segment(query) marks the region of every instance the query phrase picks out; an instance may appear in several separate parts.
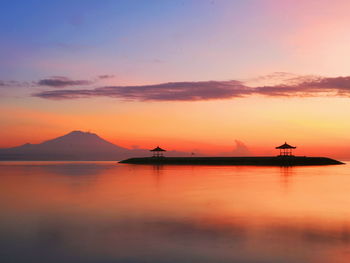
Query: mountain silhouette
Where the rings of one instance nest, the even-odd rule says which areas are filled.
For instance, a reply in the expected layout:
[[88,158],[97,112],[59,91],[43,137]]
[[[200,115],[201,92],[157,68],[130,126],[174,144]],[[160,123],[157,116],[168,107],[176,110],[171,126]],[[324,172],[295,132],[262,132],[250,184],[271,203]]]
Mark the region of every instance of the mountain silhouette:
[[[73,160],[71,161],[80,160],[84,160],[88,161],[95,160],[107,160],[105,161],[113,160],[117,161],[126,158],[139,156],[142,157],[151,155],[148,149],[129,149],[118,146],[107,141],[100,137],[96,134],[88,132],[77,131],[73,131],[63,136],[46,141],[39,144],[32,144],[28,143],[17,147],[2,149],[0,149],[0,160]],[[168,153],[171,155],[185,154],[183,153],[172,151]]]

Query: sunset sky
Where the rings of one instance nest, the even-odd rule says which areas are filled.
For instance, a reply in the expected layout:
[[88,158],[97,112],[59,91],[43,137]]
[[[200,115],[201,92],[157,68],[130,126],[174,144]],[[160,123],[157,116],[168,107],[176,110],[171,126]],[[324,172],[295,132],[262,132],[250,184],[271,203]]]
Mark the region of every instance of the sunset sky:
[[111,142],[124,147],[149,148],[158,145],[170,150],[193,151],[210,154],[237,153],[246,147],[254,155],[276,154],[274,147],[286,142],[298,147],[296,155],[322,155],[346,159],[350,157],[350,33],[350,1],[346,0],[118,0],[47,0],[0,0],[0,147],[10,147],[28,143],[37,143],[63,135],[73,130],[91,131]]

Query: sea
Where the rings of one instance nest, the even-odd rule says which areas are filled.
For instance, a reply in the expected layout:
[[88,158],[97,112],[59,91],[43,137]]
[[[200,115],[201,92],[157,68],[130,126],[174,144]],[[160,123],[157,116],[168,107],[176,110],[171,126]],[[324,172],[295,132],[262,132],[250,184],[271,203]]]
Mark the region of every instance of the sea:
[[350,263],[350,165],[295,167],[220,166],[162,166],[119,164],[115,162],[0,162],[0,263],[184,263]]

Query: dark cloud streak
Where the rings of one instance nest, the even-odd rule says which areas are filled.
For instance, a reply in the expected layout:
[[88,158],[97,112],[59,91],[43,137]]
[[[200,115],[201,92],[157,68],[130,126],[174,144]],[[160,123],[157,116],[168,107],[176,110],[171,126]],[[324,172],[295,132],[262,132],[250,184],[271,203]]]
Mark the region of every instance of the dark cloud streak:
[[46,91],[34,94],[34,96],[51,99],[67,99],[82,98],[100,96],[104,96],[124,99],[127,100],[150,101],[189,101],[202,100],[219,99],[237,97],[242,97],[252,92],[239,81],[208,81],[206,82],[175,82],[152,85],[136,86],[113,86],[101,87],[93,89],[71,90],[58,90]]
[[21,81],[10,80],[8,81],[0,80],[0,88],[20,88],[31,87],[35,85],[35,83],[33,82],[29,82],[25,81],[21,82]]
[[112,75],[104,74],[106,75],[99,75],[98,78],[101,79],[106,79],[113,78],[116,76]]
[[251,96],[252,95],[259,95],[275,97],[288,96],[306,96],[311,97],[329,95],[350,97],[350,77],[321,78],[321,77],[310,78],[300,77],[300,81],[293,80],[289,85],[285,84],[255,87],[250,87],[239,81],[234,80],[228,81],[213,81],[191,82],[174,82],[151,85],[133,86],[108,86],[89,89],[75,89],[53,90],[40,92],[33,95],[37,97],[56,100],[97,97],[109,97],[137,101],[194,101],[220,99],[226,99]]
[[88,85],[92,84],[92,82],[87,80],[73,80],[66,77],[53,77],[51,78],[43,79],[38,81],[37,84],[40,86],[46,86],[58,88],[70,86],[84,85]]
[[305,96],[309,97],[318,96],[332,93],[331,94],[339,96],[350,96],[350,77],[320,78],[316,78],[303,81],[297,84],[291,85],[286,84],[273,86],[265,86],[256,88],[256,93],[261,95],[272,96]]

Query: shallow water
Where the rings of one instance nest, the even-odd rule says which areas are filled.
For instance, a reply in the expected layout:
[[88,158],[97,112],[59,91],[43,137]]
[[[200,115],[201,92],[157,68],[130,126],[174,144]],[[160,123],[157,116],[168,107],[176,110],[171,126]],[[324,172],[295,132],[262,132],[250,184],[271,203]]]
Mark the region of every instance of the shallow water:
[[281,168],[276,167],[184,166],[152,166],[117,164],[113,162],[1,162],[0,170],[0,262],[79,262],[98,263],[122,262],[129,263],[144,262],[161,263],[193,262],[288,263],[319,263],[350,262],[350,165]]

